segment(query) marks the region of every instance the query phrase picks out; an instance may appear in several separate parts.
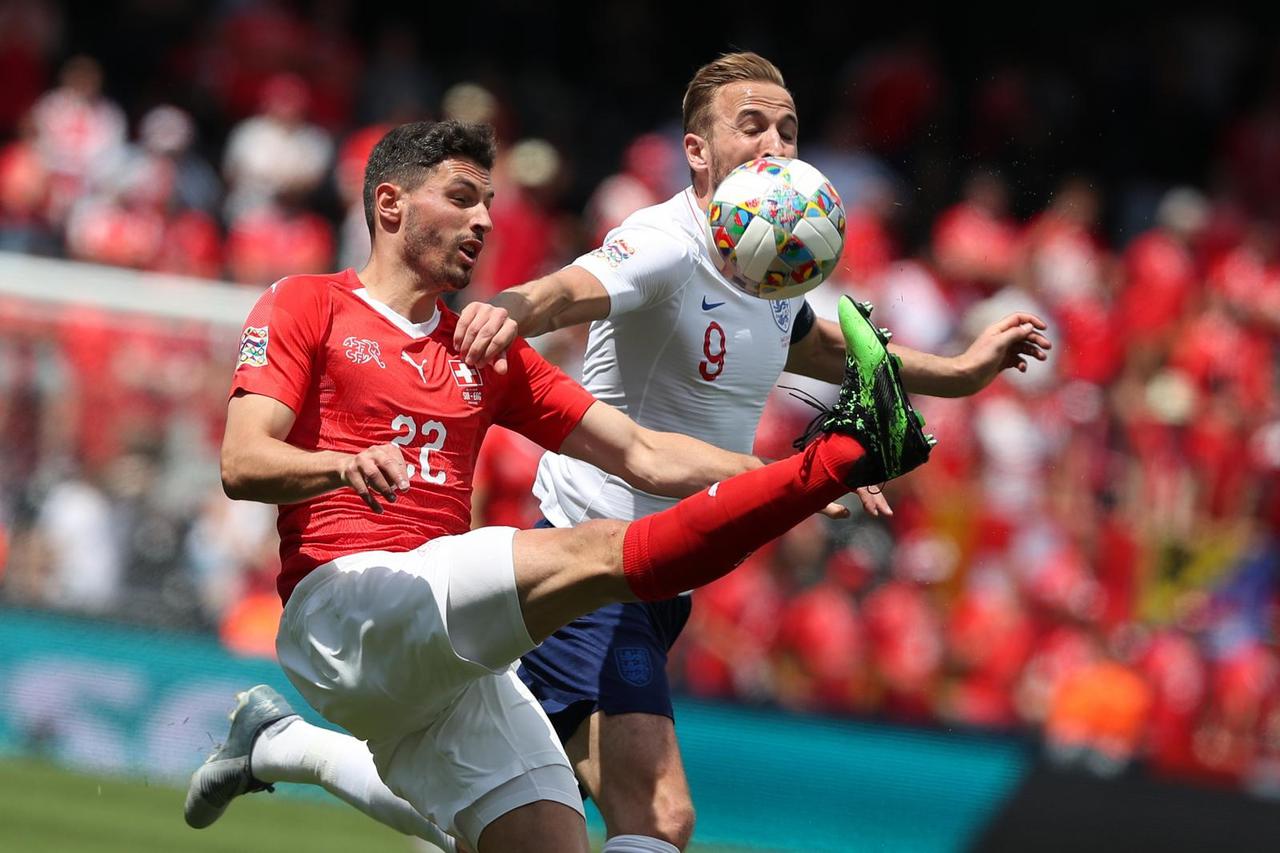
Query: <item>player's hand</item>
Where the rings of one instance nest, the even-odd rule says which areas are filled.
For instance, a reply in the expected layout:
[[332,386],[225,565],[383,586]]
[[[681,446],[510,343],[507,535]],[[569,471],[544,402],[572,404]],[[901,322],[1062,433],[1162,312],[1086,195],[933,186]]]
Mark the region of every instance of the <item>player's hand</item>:
[[473,302],[466,305],[460,314],[455,330],[454,345],[467,365],[479,368],[492,366],[498,374],[505,374],[507,370],[506,352],[517,336],[518,330],[516,321],[510,318],[506,309],[484,302]]
[[342,478],[375,513],[383,513],[383,508],[378,501],[378,495],[393,504],[397,499],[397,491],[406,491],[409,487],[408,471],[399,445],[383,444],[371,447],[349,458],[342,470]]
[[[878,487],[863,487],[855,491],[864,509],[870,516],[877,517],[882,515],[893,516],[892,509]],[[851,517],[851,510],[843,504],[832,502],[820,511],[825,517],[833,519],[845,519]]]
[[858,488],[856,492],[865,512],[872,517],[887,516],[892,516],[893,512],[879,486]]
[[1003,370],[1014,369],[1024,373],[1028,370],[1028,358],[1044,362],[1047,357],[1046,351],[1052,348],[1052,343],[1042,332],[1047,329],[1046,323],[1034,314],[1017,312],[1009,315],[987,327],[960,357],[967,394],[975,393],[988,385]]
[[849,508],[839,503],[831,502],[819,512],[824,516],[831,519],[844,519],[850,517],[851,514]]

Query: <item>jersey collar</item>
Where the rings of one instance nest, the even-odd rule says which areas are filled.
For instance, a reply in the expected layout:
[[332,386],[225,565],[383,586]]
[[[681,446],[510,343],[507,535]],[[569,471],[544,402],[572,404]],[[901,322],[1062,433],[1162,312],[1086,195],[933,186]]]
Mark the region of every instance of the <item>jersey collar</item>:
[[352,291],[355,295],[388,320],[412,339],[422,339],[427,337],[438,327],[441,317],[441,312],[438,305],[434,306],[433,314],[429,319],[420,323],[414,323],[385,304],[374,298],[368,293],[366,288],[361,287]]

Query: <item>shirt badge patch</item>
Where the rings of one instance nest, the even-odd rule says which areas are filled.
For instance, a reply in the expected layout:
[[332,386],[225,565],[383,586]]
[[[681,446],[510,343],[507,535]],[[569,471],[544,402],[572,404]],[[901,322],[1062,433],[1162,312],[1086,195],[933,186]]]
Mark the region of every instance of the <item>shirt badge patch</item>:
[[483,381],[482,374],[479,370],[468,365],[462,359],[449,359],[448,363],[450,371],[455,383],[462,391],[463,399],[469,403],[478,404],[482,403],[482,391]]
[[603,260],[612,268],[616,268],[624,261],[636,254],[636,250],[628,245],[625,240],[619,238],[607,242],[599,248],[591,252],[590,254]]
[[381,358],[380,344],[375,341],[349,336],[343,341],[343,345],[347,348],[345,353],[347,358],[356,364],[363,364],[371,361],[376,363],[381,369],[386,367]]
[[256,327],[249,326],[244,329],[240,345],[237,366],[261,367],[267,365],[268,326]]
[[770,301],[773,317],[778,328],[785,333],[789,333],[792,322],[791,302],[788,298]]

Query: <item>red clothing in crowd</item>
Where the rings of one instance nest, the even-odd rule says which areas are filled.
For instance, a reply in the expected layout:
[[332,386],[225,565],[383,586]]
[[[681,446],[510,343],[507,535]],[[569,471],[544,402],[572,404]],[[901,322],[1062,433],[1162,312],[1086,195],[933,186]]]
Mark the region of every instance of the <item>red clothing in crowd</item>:
[[491,428],[487,433],[477,461],[474,479],[473,523],[479,526],[509,526],[523,529],[531,527],[541,518],[541,511],[532,491],[539,461],[543,453],[542,448],[517,433],[501,428]]
[[330,266],[335,252],[332,227],[326,219],[307,211],[288,212],[274,207],[263,207],[244,215],[232,227],[227,244],[227,268],[232,279],[243,284],[266,285],[286,275],[299,272],[317,273]]

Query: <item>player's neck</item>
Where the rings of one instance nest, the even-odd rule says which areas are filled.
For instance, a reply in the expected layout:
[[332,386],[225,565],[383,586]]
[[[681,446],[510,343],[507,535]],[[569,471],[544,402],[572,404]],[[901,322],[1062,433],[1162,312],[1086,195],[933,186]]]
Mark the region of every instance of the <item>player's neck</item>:
[[703,212],[707,211],[712,195],[712,188],[708,179],[702,176],[695,176],[692,186],[695,199],[698,206]]
[[433,316],[437,300],[445,293],[447,288],[431,286],[410,270],[401,266],[390,267],[384,263],[380,263],[375,255],[357,275],[369,295],[413,323],[425,322]]

